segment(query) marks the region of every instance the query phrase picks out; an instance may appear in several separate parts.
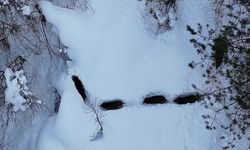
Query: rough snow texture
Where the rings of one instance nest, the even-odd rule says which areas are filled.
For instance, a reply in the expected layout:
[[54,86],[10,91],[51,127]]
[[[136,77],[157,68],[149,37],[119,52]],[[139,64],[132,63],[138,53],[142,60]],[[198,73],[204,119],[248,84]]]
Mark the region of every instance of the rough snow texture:
[[[26,108],[25,104],[26,100],[24,97],[24,96],[28,96],[32,94],[33,93],[29,92],[29,89],[26,84],[27,84],[27,80],[23,73],[23,70],[17,71],[15,73],[9,68],[7,68],[4,75],[5,75],[6,80],[7,88],[5,91],[5,100],[8,104],[9,103],[13,104],[13,110],[16,111],[20,110],[24,111]],[[23,96],[21,95],[22,93],[23,95]]]

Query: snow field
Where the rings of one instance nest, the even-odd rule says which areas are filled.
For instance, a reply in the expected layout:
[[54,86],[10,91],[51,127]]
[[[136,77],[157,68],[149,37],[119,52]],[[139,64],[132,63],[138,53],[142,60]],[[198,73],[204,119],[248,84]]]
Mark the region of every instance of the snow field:
[[180,106],[173,104],[168,104],[152,106],[145,106],[131,105],[119,110],[102,112],[105,116],[101,118],[104,126],[103,137],[95,141],[90,141],[99,129],[94,117],[93,113],[90,112],[77,92],[71,80],[71,75],[77,74],[83,82],[88,92],[90,93],[92,102],[100,103],[105,100],[116,98],[122,99],[127,103],[138,103],[142,97],[152,92],[161,92],[171,97],[188,92],[194,92],[190,86],[194,82],[199,83],[201,79],[198,75],[192,72],[186,65],[192,60],[197,59],[196,55],[189,42],[189,36],[185,29],[186,25],[190,23],[193,25],[195,20],[201,20],[203,24],[211,14],[207,14],[207,9],[203,9],[208,3],[204,0],[197,2],[193,0],[184,0],[178,3],[180,19],[177,20],[175,28],[171,31],[163,35],[155,36],[148,32],[141,16],[143,3],[135,0],[109,0],[105,1],[91,0],[90,4],[92,8],[85,12],[76,11],[58,7],[46,1],[41,1],[40,4],[48,22],[52,23],[56,27],[61,40],[70,49],[66,50],[73,61],[68,63],[69,67],[68,74],[62,76],[58,86],[62,99],[61,105],[57,116],[51,118],[41,130],[37,139],[37,145],[32,149],[45,150],[92,150],[107,149],[111,150],[134,149],[150,150],[154,149],[199,150],[203,150],[218,149],[217,136],[216,130],[212,132],[205,129],[204,120],[200,117],[204,113],[211,113],[206,110],[198,103],[191,105]]

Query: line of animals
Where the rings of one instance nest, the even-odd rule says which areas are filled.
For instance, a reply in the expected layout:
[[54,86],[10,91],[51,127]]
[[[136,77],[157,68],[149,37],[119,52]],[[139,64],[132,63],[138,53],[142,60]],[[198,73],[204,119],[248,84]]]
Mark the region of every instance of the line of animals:
[[[190,103],[194,103],[201,100],[201,95],[197,93],[190,93],[192,94],[187,94],[178,96],[173,100],[173,104],[174,103],[181,105]],[[102,108],[104,110],[114,110],[121,109],[125,104],[122,100],[118,99],[113,99],[115,100],[110,100],[102,103],[101,105],[100,103],[100,108]],[[169,103],[165,96],[161,95],[153,95],[149,96],[146,96],[143,101],[143,104],[147,105],[158,104],[162,104]],[[79,78],[78,76],[74,75],[73,74],[72,79],[76,88],[78,92],[81,96],[82,97],[84,102],[86,103],[88,101],[86,91],[82,82]],[[57,112],[59,107],[58,103],[55,107],[55,111]]]

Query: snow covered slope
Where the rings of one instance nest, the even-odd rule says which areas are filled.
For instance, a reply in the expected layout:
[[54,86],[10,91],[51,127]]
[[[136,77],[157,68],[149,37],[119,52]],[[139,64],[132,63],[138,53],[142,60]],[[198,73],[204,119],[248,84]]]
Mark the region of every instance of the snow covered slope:
[[[83,13],[81,12],[57,7],[46,1],[41,1],[41,6],[46,17],[47,21],[51,22],[57,29],[62,42],[69,48],[68,51],[70,57],[73,61],[69,63],[69,73],[66,75],[62,75],[58,88],[62,96],[62,102],[57,116],[52,117],[41,130],[35,144],[31,144],[30,149],[47,150],[98,150],[102,149],[117,150],[127,149],[134,150],[170,149],[183,150],[203,150],[218,149],[220,144],[217,141],[217,133],[206,130],[201,115],[209,112],[198,103],[191,105],[179,106],[175,104],[170,104],[151,106],[141,106],[140,103],[142,97],[151,92],[160,92],[166,95],[170,98],[183,93],[192,91],[189,85],[193,82],[199,82],[199,77],[191,72],[187,66],[190,60],[195,59],[195,52],[191,47],[188,34],[185,30],[186,24],[194,24],[195,20],[205,23],[211,14],[207,14],[207,2],[204,0],[198,2],[194,0],[184,0],[177,3],[180,9],[177,13],[179,17],[174,30],[160,36],[155,36],[147,31],[142,16],[143,3],[135,0],[92,0],[90,4],[93,8]],[[97,140],[92,140],[99,129],[98,125],[93,114],[83,102],[80,96],[77,92],[71,79],[72,74],[76,74],[80,77],[91,96],[91,101],[98,104],[104,100],[116,98],[122,99],[130,104],[119,110],[100,113],[105,116],[101,119],[103,123],[103,137]]]

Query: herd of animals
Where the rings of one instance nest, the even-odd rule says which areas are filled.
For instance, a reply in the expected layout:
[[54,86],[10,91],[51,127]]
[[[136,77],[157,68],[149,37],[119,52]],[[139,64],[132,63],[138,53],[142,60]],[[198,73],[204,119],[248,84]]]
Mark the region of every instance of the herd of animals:
[[[194,103],[201,100],[201,95],[198,93],[189,93],[191,94],[186,94],[178,96],[173,100],[173,103],[181,105],[190,103]],[[155,95],[151,95],[147,96],[144,98],[142,103],[145,105],[162,104],[170,103],[166,98],[164,95],[156,94]],[[125,104],[122,100],[118,99],[114,99],[112,100],[106,101],[100,104],[100,108],[103,110],[115,110],[123,108],[125,105]],[[87,103],[88,101],[87,93],[85,88],[82,82],[79,78],[78,76],[74,75],[73,74],[72,79],[76,88],[78,92],[81,96],[84,102]],[[57,104],[55,108],[56,111],[58,111],[59,105]]]

